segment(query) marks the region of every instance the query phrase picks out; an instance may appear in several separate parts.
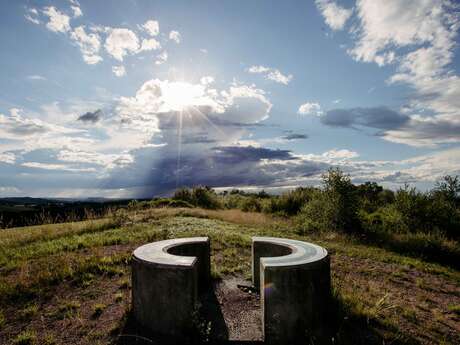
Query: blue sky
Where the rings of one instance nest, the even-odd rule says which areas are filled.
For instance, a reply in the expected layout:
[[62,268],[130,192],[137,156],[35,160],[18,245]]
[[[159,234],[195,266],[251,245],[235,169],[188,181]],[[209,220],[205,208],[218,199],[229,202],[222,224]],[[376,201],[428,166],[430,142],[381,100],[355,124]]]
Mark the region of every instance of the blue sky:
[[300,185],[318,185],[323,172],[333,165],[349,173],[356,184],[372,180],[394,189],[408,183],[423,189],[430,188],[441,176],[460,174],[460,88],[458,51],[459,7],[455,2],[444,0],[335,1],[331,0],[303,1],[68,1],[4,1],[0,6],[0,196],[24,195],[54,197],[127,197],[166,194],[178,186],[204,184],[219,188],[264,189],[277,192]]

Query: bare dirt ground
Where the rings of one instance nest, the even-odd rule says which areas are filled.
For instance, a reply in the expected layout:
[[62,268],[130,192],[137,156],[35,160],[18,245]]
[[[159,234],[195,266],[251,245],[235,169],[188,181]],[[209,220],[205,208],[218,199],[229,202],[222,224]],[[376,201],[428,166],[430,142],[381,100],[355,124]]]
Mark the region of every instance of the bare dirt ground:
[[228,277],[215,285],[215,294],[220,307],[228,334],[228,340],[233,341],[250,341],[255,342],[263,340],[261,311],[259,295],[254,293],[252,289],[246,289],[241,286],[250,286],[252,282],[244,280],[240,277]]

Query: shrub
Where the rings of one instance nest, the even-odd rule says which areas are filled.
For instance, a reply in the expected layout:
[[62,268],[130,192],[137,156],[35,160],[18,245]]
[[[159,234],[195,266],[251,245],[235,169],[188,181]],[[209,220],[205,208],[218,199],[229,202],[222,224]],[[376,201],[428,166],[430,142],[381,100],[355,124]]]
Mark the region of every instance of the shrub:
[[296,218],[296,222],[298,225],[298,232],[303,233],[308,232],[323,231],[334,230],[334,225],[332,222],[334,210],[332,208],[333,205],[329,202],[327,194],[323,191],[318,190],[313,195],[312,200],[303,206],[300,213]]
[[207,187],[197,187],[193,189],[192,194],[194,202],[196,206],[208,209],[217,209],[221,206],[217,197],[216,193],[211,189]]
[[228,193],[230,194],[224,196],[224,207],[228,209],[242,209],[245,202],[247,198],[246,196],[243,196],[237,193]]
[[277,213],[290,216],[298,214],[304,205],[311,200],[314,192],[314,188],[308,188],[300,187],[290,191],[282,194],[281,196],[272,198],[268,206],[267,211],[271,213]]
[[180,200],[188,202],[191,204],[194,204],[194,201],[192,195],[191,190],[190,190],[186,188],[183,188],[176,190],[174,194],[173,199],[178,200]]
[[345,174],[338,168],[330,168],[327,173],[323,175],[323,183],[326,202],[329,203],[328,208],[329,213],[328,216],[330,217],[329,222],[332,228],[336,230],[344,230],[349,232],[354,231],[358,231],[360,227],[358,216],[358,201],[357,194],[355,190],[355,186],[351,183],[350,176]]
[[150,203],[151,207],[158,208],[167,207],[170,205],[171,199],[167,198],[160,198],[150,201]]
[[183,188],[178,190],[174,193],[173,200],[180,200],[188,203],[194,206],[209,209],[216,209],[221,208],[221,203],[220,203],[216,194],[211,188],[207,187],[196,187],[192,189],[187,189]]
[[262,205],[258,198],[254,196],[250,196],[252,197],[245,198],[242,204],[242,208],[241,206],[242,211],[247,212],[261,212],[262,208]]
[[405,222],[402,214],[395,205],[391,204],[379,208],[374,212],[368,213],[364,210],[360,210],[359,215],[360,222],[362,227],[365,231],[367,233],[385,232],[392,233],[403,233],[408,232],[408,228]]
[[171,200],[168,205],[168,207],[179,208],[193,208],[193,205],[186,201],[180,200]]

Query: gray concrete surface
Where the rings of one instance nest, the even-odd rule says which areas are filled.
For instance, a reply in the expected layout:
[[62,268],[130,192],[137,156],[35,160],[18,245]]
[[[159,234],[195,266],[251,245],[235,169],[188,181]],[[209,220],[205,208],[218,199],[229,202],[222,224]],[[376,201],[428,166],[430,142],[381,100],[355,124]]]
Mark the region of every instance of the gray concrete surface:
[[327,251],[323,248],[314,244],[300,241],[279,238],[263,237],[252,237],[252,268],[254,285],[260,289],[263,320],[264,338],[266,344],[292,344],[321,343],[328,337],[328,320],[331,297],[330,262]]
[[133,254],[132,267],[132,299],[134,316],[139,323],[153,332],[181,337],[186,337],[193,327],[193,314],[195,310],[199,290],[203,290],[209,287],[210,281],[210,243],[208,237],[196,237],[167,240],[146,244],[136,249]]

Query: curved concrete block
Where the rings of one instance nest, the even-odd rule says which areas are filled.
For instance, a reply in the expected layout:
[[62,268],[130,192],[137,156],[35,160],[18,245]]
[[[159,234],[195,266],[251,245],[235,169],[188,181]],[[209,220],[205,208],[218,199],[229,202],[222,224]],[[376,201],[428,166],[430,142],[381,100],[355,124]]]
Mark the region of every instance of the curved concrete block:
[[330,263],[327,251],[323,248],[314,244],[289,239],[265,237],[252,237],[252,269],[254,286],[259,287],[261,295],[261,303],[263,310],[263,324],[265,343],[270,344],[288,344],[307,343],[312,340],[316,343],[324,340],[328,332],[327,318],[330,305],[331,288],[330,275]]
[[188,238],[174,239],[150,243],[137,248],[133,253],[132,268],[132,296],[134,317],[143,326],[154,332],[178,336],[185,336],[193,326],[192,317],[196,304],[199,291],[207,289],[210,285],[210,242],[208,237]]

